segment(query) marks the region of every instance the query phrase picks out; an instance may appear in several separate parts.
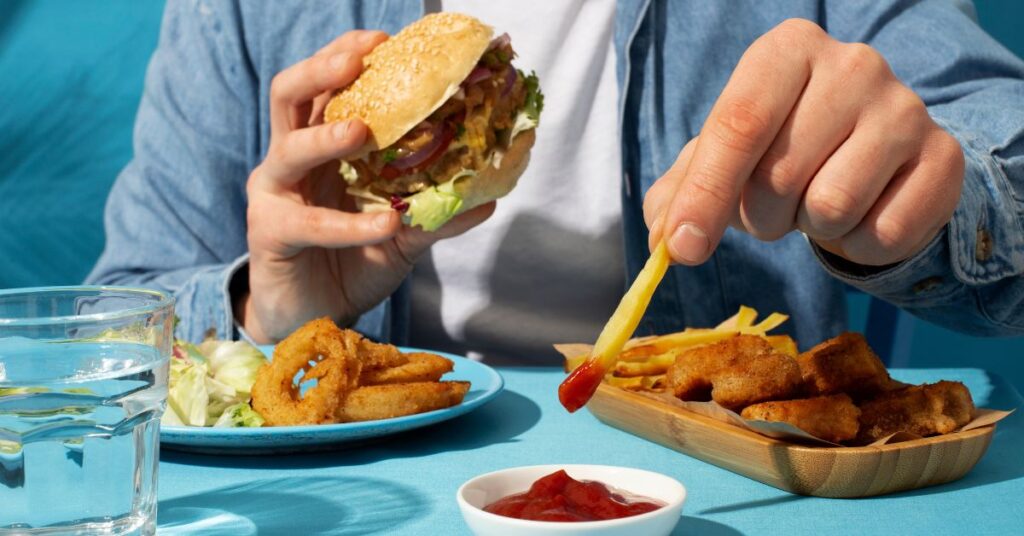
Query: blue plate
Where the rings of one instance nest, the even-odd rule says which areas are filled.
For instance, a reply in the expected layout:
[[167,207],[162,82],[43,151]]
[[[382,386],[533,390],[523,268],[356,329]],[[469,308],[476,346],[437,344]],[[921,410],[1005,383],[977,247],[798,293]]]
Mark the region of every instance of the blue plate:
[[[335,424],[254,428],[228,428],[165,426],[160,430],[161,446],[171,449],[220,454],[264,454],[335,449],[358,445],[379,437],[419,428],[457,417],[480,407],[498,395],[503,387],[503,379],[495,370],[486,365],[466,358],[440,352],[410,348],[400,348],[404,352],[424,351],[444,356],[454,362],[454,371],[444,376],[443,380],[471,381],[471,387],[461,404],[449,408],[414,415],[375,421]],[[269,356],[271,347],[262,347]]]

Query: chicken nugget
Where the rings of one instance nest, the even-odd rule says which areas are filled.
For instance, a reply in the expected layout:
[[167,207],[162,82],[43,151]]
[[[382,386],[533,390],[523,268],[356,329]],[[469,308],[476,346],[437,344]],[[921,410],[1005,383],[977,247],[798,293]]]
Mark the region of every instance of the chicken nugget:
[[890,385],[890,377],[883,363],[871,349],[862,335],[857,333],[848,332],[819,344],[796,358],[800,368],[807,394],[816,396],[845,392],[858,399],[884,391]]
[[379,368],[364,370],[360,378],[360,385],[364,386],[400,383],[425,382],[436,382],[445,374],[453,370],[454,363],[450,360],[438,355],[427,353],[409,353],[405,356],[409,362],[395,367]]
[[450,407],[461,403],[470,387],[470,382],[454,381],[445,382],[421,382],[401,384],[390,384],[360,387],[351,391],[335,413],[338,422],[351,422],[384,419],[416,414]]
[[859,418],[861,411],[854,404],[851,398],[846,393],[812,398],[781,401],[770,401],[752,405],[743,409],[741,416],[746,419],[789,423],[815,437],[836,443],[853,439],[857,436],[859,428]]
[[975,407],[969,391],[961,382],[941,381],[936,383],[909,387],[883,393],[861,405],[860,428],[857,439],[857,443],[870,443],[898,432],[907,432],[923,436],[927,436],[950,433],[962,427],[971,420]]
[[683,400],[709,400],[712,386],[711,377],[722,369],[732,365],[736,358],[743,355],[758,355],[771,352],[772,346],[758,336],[737,336],[711,344],[690,349],[679,353],[667,372],[666,380],[674,395]]
[[748,405],[769,400],[792,398],[798,394],[801,383],[800,368],[792,357],[779,353],[762,337],[750,335],[742,335],[682,352],[669,369],[666,376],[668,387],[675,396],[685,401],[710,399],[729,409],[738,409]]

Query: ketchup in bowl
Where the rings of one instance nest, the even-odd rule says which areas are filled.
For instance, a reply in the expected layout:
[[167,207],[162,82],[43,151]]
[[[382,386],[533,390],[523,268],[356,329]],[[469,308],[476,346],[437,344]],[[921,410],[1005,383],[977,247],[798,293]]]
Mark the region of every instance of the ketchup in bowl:
[[527,492],[507,496],[485,506],[484,511],[503,516],[520,519],[543,521],[578,522],[607,520],[635,516],[656,510],[665,505],[646,497],[631,496],[627,499],[621,492],[614,491],[604,484],[596,481],[579,481],[572,478],[562,469],[536,480]]

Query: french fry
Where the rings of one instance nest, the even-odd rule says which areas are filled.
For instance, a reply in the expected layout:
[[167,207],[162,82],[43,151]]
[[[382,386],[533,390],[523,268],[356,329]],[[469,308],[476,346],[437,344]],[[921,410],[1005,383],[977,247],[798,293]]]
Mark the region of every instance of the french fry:
[[737,314],[736,325],[735,327],[741,330],[752,326],[758,315],[757,310],[750,307],[741,305],[741,306]]
[[646,344],[639,346],[635,346],[631,348],[623,350],[618,357],[619,362],[625,361],[632,362],[645,361],[663,352],[657,348],[648,344]]
[[649,376],[642,376],[623,378],[612,376],[606,377],[606,383],[615,387],[630,390],[657,390],[664,382],[664,374]]
[[607,376],[604,381],[609,385],[623,389],[634,390],[641,388],[643,384],[643,376],[629,377],[625,377]]
[[763,335],[769,331],[776,328],[787,320],[789,316],[779,313],[772,313],[758,324],[750,326],[746,328],[740,328],[741,333]]
[[779,352],[794,357],[798,356],[797,342],[787,335],[775,335],[773,336],[765,336],[766,340]]
[[614,374],[620,377],[631,377],[664,374],[674,361],[677,354],[676,352],[671,352],[652,357],[646,361],[638,362],[618,362],[615,367]]
[[727,330],[718,331],[714,330],[698,331],[684,331],[661,336],[655,338],[647,342],[646,346],[650,346],[657,350],[657,353],[663,353],[673,349],[686,348],[713,343],[737,335],[737,331]]
[[741,305],[739,311],[713,328],[714,331],[737,331],[741,328],[750,327],[757,316],[757,311],[750,307]]
[[670,259],[665,242],[661,242],[655,249],[611,316],[599,336],[589,360],[575,369],[562,383],[559,388],[559,400],[568,411],[574,412],[587,403],[596,390],[606,372],[612,369],[619,354],[627,341],[635,331],[669,265]]

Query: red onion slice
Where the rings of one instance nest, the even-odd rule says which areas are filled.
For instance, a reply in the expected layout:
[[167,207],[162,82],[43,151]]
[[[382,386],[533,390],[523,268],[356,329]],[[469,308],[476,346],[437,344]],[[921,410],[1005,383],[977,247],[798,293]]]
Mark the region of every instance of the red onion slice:
[[403,171],[416,167],[429,159],[433,154],[442,149],[442,145],[447,145],[451,140],[451,136],[446,135],[445,128],[445,124],[441,123],[434,127],[431,134],[431,140],[418,150],[406,156],[395,160],[388,165],[398,170]]
[[510,66],[506,68],[505,81],[505,85],[501,93],[501,97],[505,97],[512,89],[518,77],[516,70]]
[[474,68],[462,83],[463,86],[469,86],[492,77],[492,72],[485,67],[478,66]]
[[390,198],[390,204],[393,209],[401,213],[405,213],[409,208],[410,204],[402,198],[397,195],[392,194]]
[[510,44],[510,37],[508,33],[504,33],[492,39],[486,51],[488,51],[496,48],[503,47]]

